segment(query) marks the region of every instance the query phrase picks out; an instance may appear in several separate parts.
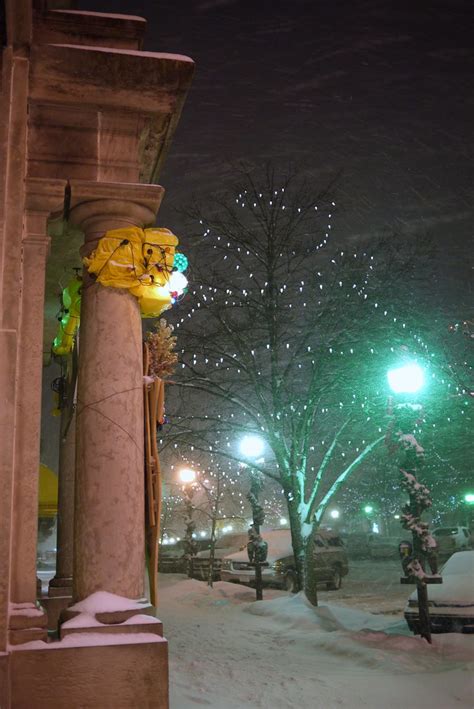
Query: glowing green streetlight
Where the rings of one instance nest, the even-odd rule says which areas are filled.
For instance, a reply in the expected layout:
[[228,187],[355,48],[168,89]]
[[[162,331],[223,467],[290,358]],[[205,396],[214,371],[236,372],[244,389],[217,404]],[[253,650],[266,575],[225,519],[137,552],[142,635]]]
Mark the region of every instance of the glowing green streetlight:
[[474,504],[474,493],[466,493],[464,496],[464,501],[468,504]]
[[424,386],[425,380],[424,370],[416,363],[409,363],[396,369],[389,370],[387,374],[388,382],[390,387],[394,393],[414,393],[420,390]]
[[364,508],[364,512],[368,515],[370,515],[374,510],[374,509],[372,505],[366,505]]

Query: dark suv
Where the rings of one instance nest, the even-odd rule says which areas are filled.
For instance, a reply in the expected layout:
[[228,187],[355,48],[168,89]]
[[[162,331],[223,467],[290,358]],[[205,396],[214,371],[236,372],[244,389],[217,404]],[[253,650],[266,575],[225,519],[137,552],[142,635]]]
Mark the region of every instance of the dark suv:
[[[180,573],[187,574],[189,570],[189,561],[185,553],[185,542],[182,540],[172,545],[160,545],[159,550],[159,554],[158,569],[160,573]],[[198,552],[209,548],[210,539],[195,539]]]
[[[327,530],[319,530],[308,542],[312,548],[312,569],[315,575],[317,583],[326,583],[328,590],[336,590],[341,587],[342,579],[348,572],[348,565],[347,556],[340,537],[334,533]],[[295,562],[291,542],[290,529],[279,529],[261,533],[268,546],[268,553],[267,560],[262,567],[262,578],[265,585],[270,585],[292,591],[296,590]],[[225,556],[222,561],[221,572],[221,580],[238,583],[253,584],[255,580],[255,573],[254,568],[249,562],[247,550]]]

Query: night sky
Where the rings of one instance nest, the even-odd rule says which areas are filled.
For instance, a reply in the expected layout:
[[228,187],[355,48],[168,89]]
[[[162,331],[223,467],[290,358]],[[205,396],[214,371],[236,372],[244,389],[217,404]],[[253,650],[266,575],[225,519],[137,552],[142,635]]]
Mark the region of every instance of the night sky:
[[339,212],[334,234],[343,241],[384,232],[432,233],[450,261],[449,281],[469,282],[465,256],[470,244],[473,206],[473,100],[472,3],[464,0],[403,1],[378,0],[282,1],[222,0],[80,0],[79,8],[143,15],[149,20],[145,49],[186,54],[196,61],[196,75],[161,180],[168,193],[160,215],[160,222],[179,230],[182,218],[173,211],[187,204],[195,193],[206,199],[231,180],[235,162],[243,159],[256,166],[269,158],[284,165],[291,162],[312,176],[321,187],[338,175],[336,194]]

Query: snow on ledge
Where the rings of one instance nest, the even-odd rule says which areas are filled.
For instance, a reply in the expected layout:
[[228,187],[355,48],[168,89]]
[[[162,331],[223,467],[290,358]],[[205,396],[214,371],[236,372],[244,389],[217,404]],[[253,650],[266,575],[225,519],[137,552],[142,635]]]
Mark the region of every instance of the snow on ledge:
[[86,598],[70,606],[68,610],[94,615],[98,613],[133,610],[143,610],[145,605],[149,605],[146,599],[139,601],[134,600],[104,591],[97,591]]
[[9,614],[12,616],[40,617],[44,617],[44,612],[36,607],[31,603],[9,603]]
[[129,56],[135,56],[145,58],[153,58],[157,60],[161,60],[176,61],[182,63],[194,65],[194,60],[185,55],[171,53],[155,52],[129,49],[125,49],[110,47],[104,47],[93,45],[79,45],[59,43],[52,44],[52,43],[47,46],[54,47],[67,48],[76,50],[109,54],[121,54]]
[[[62,628],[81,628],[104,627],[110,627],[110,624],[104,623],[97,620],[95,616],[88,613],[80,613],[80,614],[62,623]],[[123,625],[159,624],[162,621],[152,616],[144,614],[138,614],[130,617],[121,623],[117,624],[114,624],[114,628]]]
[[39,641],[33,641],[19,645],[8,645],[9,651],[37,650],[53,650],[78,647],[103,646],[137,644],[159,643],[166,642],[166,639],[153,633],[113,633],[109,634],[93,633],[75,633],[68,635],[60,641],[49,642]]

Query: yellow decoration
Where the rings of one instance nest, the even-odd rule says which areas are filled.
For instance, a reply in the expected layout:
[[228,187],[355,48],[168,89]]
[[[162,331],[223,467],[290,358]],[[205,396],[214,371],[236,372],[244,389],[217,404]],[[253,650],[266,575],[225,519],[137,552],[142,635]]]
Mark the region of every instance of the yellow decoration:
[[145,270],[142,255],[143,230],[136,227],[126,228],[108,231],[99,241],[97,247],[89,257],[85,257],[83,261],[89,273],[95,275],[98,282],[104,286],[130,289],[136,286]]
[[39,517],[53,517],[57,515],[58,503],[58,479],[55,473],[50,468],[43,464],[40,464],[39,479]]
[[142,317],[157,317],[172,307],[172,300],[170,292],[166,286],[151,284],[145,286],[141,286],[140,291],[139,303],[142,315]]
[[62,292],[62,315],[58,331],[52,347],[53,353],[60,356],[68,354],[72,351],[74,343],[74,339],[80,320],[81,291],[82,287],[82,278],[76,275]]
[[139,301],[142,317],[157,317],[165,310],[171,308],[172,298],[168,284],[173,268],[174,257],[178,239],[170,230],[163,228],[149,228],[143,230],[135,227],[108,231],[100,240],[97,247],[90,256],[83,259],[89,273],[95,275],[97,282],[104,286],[128,289]]

